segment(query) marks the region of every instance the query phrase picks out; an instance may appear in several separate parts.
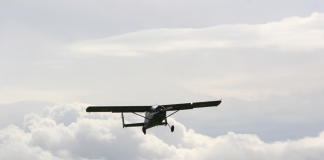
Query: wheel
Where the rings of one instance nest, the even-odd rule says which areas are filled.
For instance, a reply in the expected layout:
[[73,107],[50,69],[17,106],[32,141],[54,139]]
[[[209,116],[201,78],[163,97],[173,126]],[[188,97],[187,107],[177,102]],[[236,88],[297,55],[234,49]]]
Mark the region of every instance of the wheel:
[[174,130],[174,126],[172,124],[171,128],[171,132],[175,131]]
[[146,128],[143,126],[142,130],[144,134],[145,136],[146,134]]

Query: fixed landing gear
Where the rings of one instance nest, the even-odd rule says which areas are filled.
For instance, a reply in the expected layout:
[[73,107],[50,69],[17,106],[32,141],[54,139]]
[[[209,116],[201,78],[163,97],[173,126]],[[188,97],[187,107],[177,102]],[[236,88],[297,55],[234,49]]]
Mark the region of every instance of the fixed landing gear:
[[174,126],[172,124],[171,128],[171,132],[174,132]]
[[172,133],[173,131],[174,133],[174,126],[173,125],[170,127],[169,123],[168,125],[170,128]]
[[174,126],[172,124],[171,128],[167,121],[167,119],[165,119],[165,127],[167,124],[170,128],[172,133],[173,131],[174,133]]
[[145,136],[146,134],[146,129],[143,125],[142,130]]

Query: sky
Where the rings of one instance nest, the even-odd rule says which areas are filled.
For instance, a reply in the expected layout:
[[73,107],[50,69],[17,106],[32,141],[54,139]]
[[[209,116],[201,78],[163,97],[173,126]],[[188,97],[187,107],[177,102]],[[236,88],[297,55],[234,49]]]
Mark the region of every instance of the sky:
[[[0,147],[0,159],[78,159],[82,160],[99,159],[238,159],[322,159],[324,151],[324,119],[322,115],[324,111],[324,0],[207,0],[197,1],[171,0],[104,1],[100,0],[88,1],[59,1],[19,0],[15,1],[1,0],[0,5]],[[217,100],[222,99],[222,103],[217,107],[180,111],[167,120],[176,128],[172,134],[168,127],[160,126],[148,130],[144,136],[140,128],[122,128],[121,115],[110,113],[86,113],[85,108],[90,105],[139,105],[170,104]],[[127,124],[143,122],[143,118],[130,114],[125,114]]]

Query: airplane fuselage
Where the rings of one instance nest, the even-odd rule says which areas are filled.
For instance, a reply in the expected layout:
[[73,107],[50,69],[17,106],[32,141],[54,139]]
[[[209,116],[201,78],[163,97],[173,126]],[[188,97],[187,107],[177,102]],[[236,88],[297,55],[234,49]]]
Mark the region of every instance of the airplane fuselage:
[[162,123],[164,122],[162,121],[166,119],[166,111],[164,111],[160,110],[164,107],[160,106],[152,106],[150,111],[145,112],[145,115],[144,126],[146,129],[159,125],[166,125],[166,122]]

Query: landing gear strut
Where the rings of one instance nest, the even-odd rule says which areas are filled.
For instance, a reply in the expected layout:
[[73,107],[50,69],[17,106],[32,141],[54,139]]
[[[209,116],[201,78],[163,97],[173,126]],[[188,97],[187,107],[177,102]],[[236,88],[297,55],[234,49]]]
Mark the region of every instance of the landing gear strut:
[[169,115],[165,117],[165,121],[168,126],[170,127],[172,133],[173,131],[174,133],[174,126],[172,124],[171,128],[167,121],[167,118],[179,111],[178,109],[177,111],[176,111]]
[[143,125],[142,130],[145,136],[146,134],[146,129]]
[[171,130],[171,132],[174,132],[174,126],[172,124],[171,128],[170,126],[167,122],[168,127],[169,126]]

